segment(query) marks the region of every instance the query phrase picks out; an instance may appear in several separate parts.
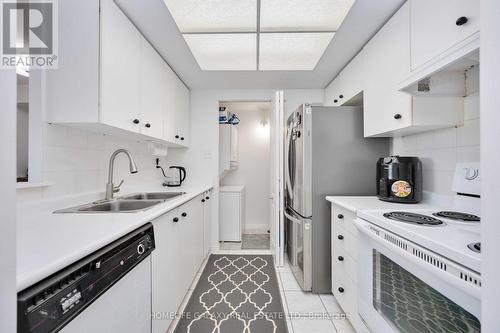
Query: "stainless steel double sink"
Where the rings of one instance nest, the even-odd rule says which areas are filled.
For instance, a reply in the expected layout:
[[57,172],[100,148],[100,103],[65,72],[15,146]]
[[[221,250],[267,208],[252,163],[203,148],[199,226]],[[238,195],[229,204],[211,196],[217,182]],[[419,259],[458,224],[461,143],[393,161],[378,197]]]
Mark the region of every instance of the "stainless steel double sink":
[[112,200],[102,200],[82,205],[54,211],[54,213],[132,213],[146,210],[158,204],[168,201],[185,194],[185,192],[142,192],[123,196],[117,198]]

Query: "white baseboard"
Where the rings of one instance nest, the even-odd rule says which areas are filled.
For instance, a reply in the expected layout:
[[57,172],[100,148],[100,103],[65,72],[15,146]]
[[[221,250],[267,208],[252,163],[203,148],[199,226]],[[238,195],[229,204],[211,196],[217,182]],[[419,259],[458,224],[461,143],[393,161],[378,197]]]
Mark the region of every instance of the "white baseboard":
[[250,224],[248,225],[243,225],[243,233],[246,234],[268,234],[269,226],[268,224]]

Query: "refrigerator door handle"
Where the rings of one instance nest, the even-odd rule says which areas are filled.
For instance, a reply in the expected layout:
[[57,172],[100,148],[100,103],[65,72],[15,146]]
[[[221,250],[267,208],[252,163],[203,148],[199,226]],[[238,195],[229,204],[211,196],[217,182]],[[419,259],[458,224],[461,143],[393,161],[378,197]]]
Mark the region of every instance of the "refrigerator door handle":
[[287,132],[287,136],[285,142],[285,170],[285,174],[286,186],[288,194],[291,200],[293,200],[293,193],[290,176],[290,167],[289,154],[290,144],[292,129],[293,124],[290,124],[290,127]]
[[302,224],[302,221],[299,219],[295,217],[290,214],[285,210],[284,213],[285,217],[292,221],[293,222],[298,224]]

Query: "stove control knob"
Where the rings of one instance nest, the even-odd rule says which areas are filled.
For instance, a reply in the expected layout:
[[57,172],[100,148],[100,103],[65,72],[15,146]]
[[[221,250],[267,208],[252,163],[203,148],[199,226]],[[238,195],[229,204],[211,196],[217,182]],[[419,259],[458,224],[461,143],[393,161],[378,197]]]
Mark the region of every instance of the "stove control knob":
[[144,243],[143,245],[142,243],[138,245],[137,248],[137,252],[140,256],[141,255],[145,252],[145,248]]

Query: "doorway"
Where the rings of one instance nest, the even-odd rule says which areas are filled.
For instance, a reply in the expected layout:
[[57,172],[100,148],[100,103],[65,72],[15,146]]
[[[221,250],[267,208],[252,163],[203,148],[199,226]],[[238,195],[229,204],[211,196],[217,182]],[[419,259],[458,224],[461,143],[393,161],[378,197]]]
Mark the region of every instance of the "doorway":
[[220,118],[219,130],[220,150],[220,228],[219,232],[221,241],[220,250],[270,250],[271,222],[270,186],[271,182],[271,120],[273,105],[271,101],[240,101],[236,102],[219,102]]

